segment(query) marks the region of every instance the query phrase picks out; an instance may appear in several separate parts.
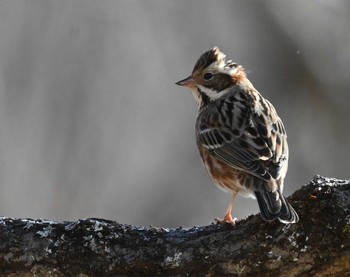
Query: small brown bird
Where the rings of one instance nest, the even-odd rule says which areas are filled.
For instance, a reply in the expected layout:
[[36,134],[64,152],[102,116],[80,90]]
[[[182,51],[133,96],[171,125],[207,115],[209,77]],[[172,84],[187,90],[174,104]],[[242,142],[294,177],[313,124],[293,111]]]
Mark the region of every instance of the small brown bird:
[[244,196],[250,196],[257,199],[262,218],[268,222],[277,218],[284,223],[295,223],[299,220],[298,215],[282,194],[284,182],[288,166],[288,148],[286,131],[282,122],[272,104],[261,96],[248,79],[243,67],[232,61],[225,61],[225,56],[218,47],[214,48],[202,54],[195,65],[191,75],[175,84],[189,88],[198,105],[199,110],[195,128],[198,149],[203,163],[212,181],[219,187],[232,192],[232,199],[223,220],[216,219],[217,223],[234,223],[231,213],[233,202],[238,193]]

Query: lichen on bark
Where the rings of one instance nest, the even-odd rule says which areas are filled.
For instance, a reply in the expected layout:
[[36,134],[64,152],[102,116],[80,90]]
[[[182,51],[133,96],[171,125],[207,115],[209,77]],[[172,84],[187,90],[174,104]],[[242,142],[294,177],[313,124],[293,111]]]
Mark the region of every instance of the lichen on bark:
[[350,276],[350,181],[315,176],[313,180],[296,191],[289,200],[299,214],[301,221],[297,224],[285,225],[278,222],[264,222],[259,215],[253,215],[232,225],[212,225],[200,227],[171,229],[163,228],[130,226],[103,219],[86,219],[73,222],[62,222],[27,219],[0,218],[0,276],[218,276]]

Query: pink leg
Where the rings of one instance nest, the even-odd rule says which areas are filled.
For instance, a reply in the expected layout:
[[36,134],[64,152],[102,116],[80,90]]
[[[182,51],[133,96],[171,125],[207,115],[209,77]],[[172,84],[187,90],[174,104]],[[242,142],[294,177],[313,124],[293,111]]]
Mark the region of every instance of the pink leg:
[[234,200],[237,195],[237,192],[233,192],[232,194],[232,198],[229,205],[225,215],[224,219],[215,218],[216,225],[217,224],[223,224],[228,223],[234,225],[237,219],[232,217],[231,213]]

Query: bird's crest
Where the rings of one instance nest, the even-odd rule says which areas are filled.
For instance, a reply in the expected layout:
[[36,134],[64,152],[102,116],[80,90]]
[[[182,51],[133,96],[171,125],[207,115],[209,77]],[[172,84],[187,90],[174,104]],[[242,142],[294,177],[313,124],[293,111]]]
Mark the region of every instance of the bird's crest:
[[224,63],[226,55],[217,47],[216,46],[212,49],[203,53],[198,60],[194,67],[193,72],[197,71],[201,71],[205,68],[214,63],[216,63],[219,65]]

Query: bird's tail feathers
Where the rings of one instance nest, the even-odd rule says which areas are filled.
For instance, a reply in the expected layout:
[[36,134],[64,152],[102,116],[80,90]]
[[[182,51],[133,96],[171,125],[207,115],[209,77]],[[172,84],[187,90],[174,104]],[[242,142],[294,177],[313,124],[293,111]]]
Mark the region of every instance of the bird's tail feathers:
[[256,196],[260,210],[262,218],[267,221],[271,221],[278,218],[280,222],[287,224],[291,223],[295,223],[299,221],[298,215],[294,209],[287,201],[279,190],[273,192],[265,191],[255,191]]

